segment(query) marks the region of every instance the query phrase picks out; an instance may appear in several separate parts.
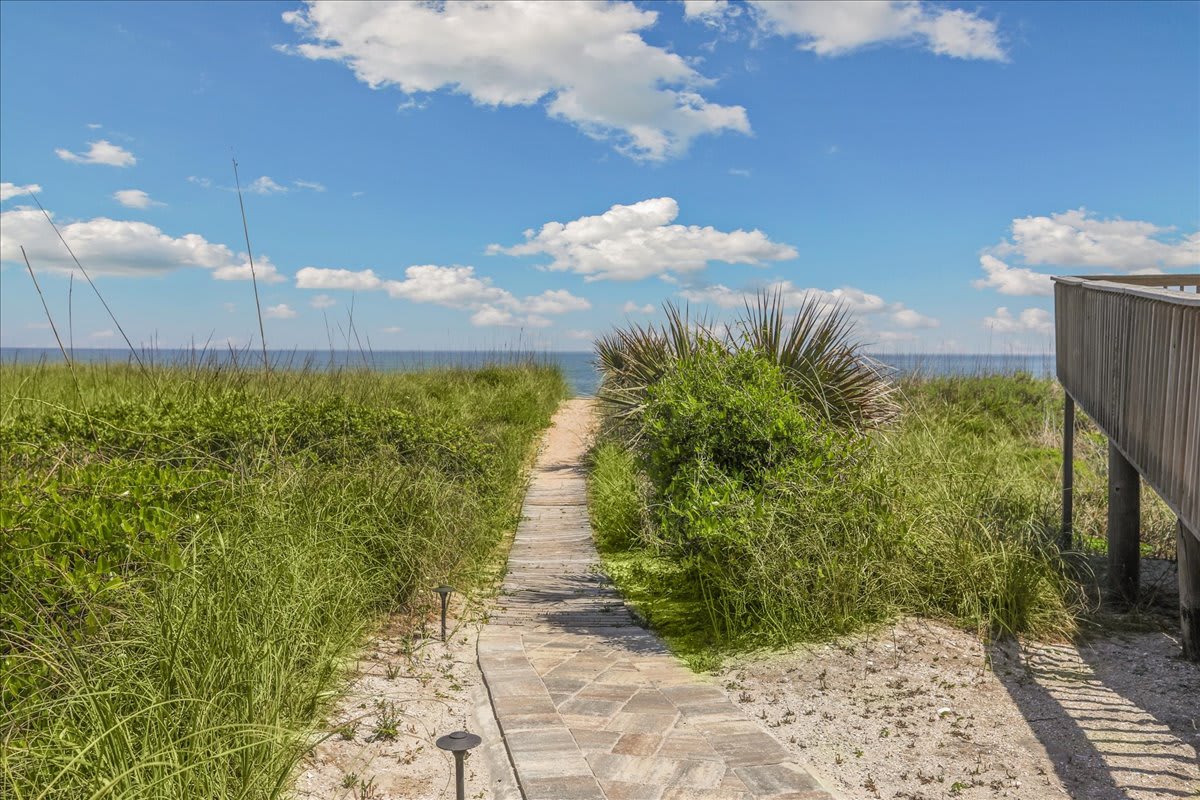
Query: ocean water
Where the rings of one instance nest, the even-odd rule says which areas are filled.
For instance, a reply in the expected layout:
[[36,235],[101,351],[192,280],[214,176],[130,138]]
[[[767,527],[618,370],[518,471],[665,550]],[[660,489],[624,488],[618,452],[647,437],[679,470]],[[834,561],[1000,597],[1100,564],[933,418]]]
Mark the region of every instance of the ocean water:
[[[555,352],[521,353],[513,351],[376,351],[372,352],[296,350],[292,351],[268,351],[275,368],[315,369],[367,367],[380,370],[417,370],[440,367],[470,368],[528,360],[559,365],[575,393],[586,396],[594,394],[600,378],[591,352]],[[978,354],[961,355],[907,353],[903,354],[873,354],[872,357],[899,375],[918,374],[929,376],[1007,374],[1026,372],[1038,377],[1051,377],[1055,374],[1053,355]],[[62,360],[61,352],[51,348],[4,348],[0,349],[0,359],[7,363],[57,362]],[[124,363],[133,361],[128,349],[76,349],[76,361]],[[159,349],[140,353],[143,360],[156,364],[191,363],[198,357],[192,350]],[[223,364],[236,362],[251,366],[261,363],[261,353],[246,350],[210,352],[205,356]]]
[[1027,373],[1040,378],[1050,378],[1055,376],[1055,358],[1053,354],[1022,355],[1014,354],[929,354],[916,353],[894,354],[870,354],[873,358],[901,375],[917,374],[925,376],[1000,375]]

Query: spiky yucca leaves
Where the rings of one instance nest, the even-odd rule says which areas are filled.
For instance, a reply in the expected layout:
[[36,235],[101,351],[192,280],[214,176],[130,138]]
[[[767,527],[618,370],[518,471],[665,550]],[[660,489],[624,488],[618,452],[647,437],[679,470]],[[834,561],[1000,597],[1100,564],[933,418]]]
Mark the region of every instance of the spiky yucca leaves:
[[745,317],[734,324],[738,331],[734,348],[760,353],[782,369],[792,389],[803,403],[821,412],[836,425],[861,429],[879,427],[894,419],[899,409],[892,396],[894,387],[885,377],[882,367],[864,354],[854,336],[854,322],[846,308],[839,304],[833,306],[814,296],[806,296],[789,324],[781,292],[759,292],[753,304],[747,301]]
[[631,324],[597,340],[595,348],[603,379],[596,396],[604,408],[606,420],[618,426],[637,420],[644,406],[647,388],[656,383],[673,364],[693,354],[701,347],[716,340],[705,320],[701,319],[693,324],[686,309],[682,310],[668,302],[665,307],[667,323],[660,327]]
[[789,322],[780,292],[760,292],[752,305],[748,301],[743,318],[726,327],[719,337],[705,320],[691,321],[688,311],[668,302],[664,307],[667,321],[662,327],[633,324],[599,339],[594,347],[603,378],[598,394],[608,422],[629,428],[634,437],[648,391],[674,363],[694,355],[699,349],[716,346],[730,353],[753,350],[779,366],[800,401],[838,426],[862,429],[882,426],[894,418],[898,409],[891,396],[893,389],[879,365],[863,354],[854,336],[854,324],[846,307],[830,304],[808,296]]

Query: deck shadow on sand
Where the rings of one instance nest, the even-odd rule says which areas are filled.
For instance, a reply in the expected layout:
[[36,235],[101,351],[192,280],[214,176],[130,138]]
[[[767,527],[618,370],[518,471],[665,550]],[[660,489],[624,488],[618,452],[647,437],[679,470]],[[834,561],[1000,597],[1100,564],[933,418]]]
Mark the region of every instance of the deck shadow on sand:
[[1197,760],[1200,731],[1200,666],[1181,660],[1176,642],[1162,633],[1138,633],[1069,645],[996,643],[988,647],[993,670],[1045,750],[1061,782],[1073,797],[1104,800],[1195,797],[1200,783],[1200,764]]

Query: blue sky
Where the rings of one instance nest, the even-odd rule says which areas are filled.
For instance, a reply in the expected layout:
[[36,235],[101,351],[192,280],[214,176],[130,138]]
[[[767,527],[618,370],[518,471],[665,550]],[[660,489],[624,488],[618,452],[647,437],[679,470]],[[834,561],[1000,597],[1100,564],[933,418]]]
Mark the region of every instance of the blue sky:
[[[761,286],[850,307],[873,346],[902,352],[1051,350],[1049,274],[1198,270],[1200,254],[1200,3],[739,3],[480,4],[449,2],[442,5],[101,3],[0,4],[0,261],[0,340],[6,346],[52,346],[53,339],[20,253],[25,246],[56,321],[67,327],[71,261],[29,194],[35,191],[133,340],[174,347],[194,340],[246,345],[258,332],[231,161],[238,158],[270,347],[325,348],[329,329],[340,347],[349,312],[375,349],[484,348],[517,342],[548,349],[587,349],[593,336],[626,319],[653,320],[662,301],[688,302],[723,318]],[[87,285],[76,279],[70,313],[76,346],[117,346],[113,324]]]

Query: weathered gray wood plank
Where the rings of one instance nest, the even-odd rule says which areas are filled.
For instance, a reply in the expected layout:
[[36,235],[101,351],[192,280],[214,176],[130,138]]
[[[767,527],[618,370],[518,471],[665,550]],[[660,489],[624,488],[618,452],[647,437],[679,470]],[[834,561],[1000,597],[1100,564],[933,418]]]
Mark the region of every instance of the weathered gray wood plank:
[[1096,279],[1055,278],[1057,376],[1065,389],[1192,532],[1200,529],[1200,297],[1193,293],[1154,287],[1154,283],[1176,286],[1200,286],[1199,275],[1170,275]]

